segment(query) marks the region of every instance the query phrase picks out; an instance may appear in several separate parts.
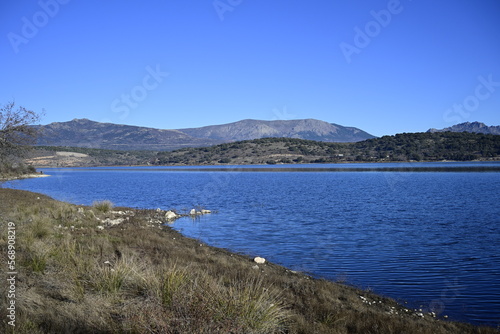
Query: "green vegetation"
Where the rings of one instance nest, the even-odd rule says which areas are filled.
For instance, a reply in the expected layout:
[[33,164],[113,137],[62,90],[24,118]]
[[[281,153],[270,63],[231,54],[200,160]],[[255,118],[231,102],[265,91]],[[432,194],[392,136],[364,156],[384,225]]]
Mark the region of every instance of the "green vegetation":
[[498,159],[500,155],[500,136],[471,133],[442,132],[444,133],[406,133],[372,139],[354,143],[331,143],[289,138],[267,138],[222,144],[210,147],[181,149],[171,152],[159,152],[155,163],[161,165],[168,165],[183,164],[188,165],[211,164],[264,164],[287,163],[323,163],[356,162],[411,161],[429,161],[456,160],[460,161]]
[[[391,300],[366,291],[328,281],[315,279],[271,263],[256,265],[251,258],[208,246],[196,240],[183,237],[171,228],[158,224],[166,212],[154,210],[135,210],[124,208],[101,210],[96,206],[89,207],[72,205],[56,201],[44,195],[9,189],[0,189],[0,262],[7,264],[8,235],[7,222],[15,223],[16,289],[16,328],[7,324],[7,285],[1,284],[0,315],[0,333],[227,333],[499,333],[491,328],[478,328],[470,325],[440,320],[426,314],[422,317]],[[105,222],[120,218],[124,221],[120,224],[108,227]]]
[[384,157],[392,161],[406,161],[413,160],[418,161],[422,160],[429,161],[450,160],[465,161],[496,158],[500,157],[500,135],[493,135],[476,133],[458,132],[444,132],[440,133],[406,133],[383,137],[359,142],[354,145],[362,159],[366,160],[371,159],[384,159]]

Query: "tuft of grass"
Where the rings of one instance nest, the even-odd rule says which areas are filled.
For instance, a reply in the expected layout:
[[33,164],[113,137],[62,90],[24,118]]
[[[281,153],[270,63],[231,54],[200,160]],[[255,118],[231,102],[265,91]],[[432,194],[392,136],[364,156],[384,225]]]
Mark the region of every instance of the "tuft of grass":
[[284,331],[289,315],[285,308],[278,290],[263,283],[262,279],[252,279],[242,282],[234,282],[227,287],[223,288],[218,284],[214,286],[215,290],[212,294],[214,299],[211,307],[215,307],[215,318],[228,319],[233,319],[248,333],[274,333]]
[[87,276],[87,284],[100,293],[105,295],[108,294],[113,295],[122,294],[126,296],[141,296],[148,287],[147,282],[150,277],[146,279],[145,274],[149,272],[135,256],[127,254],[116,260],[112,259],[111,261],[107,260],[101,263],[95,263]]
[[121,261],[115,265],[111,264],[102,264],[96,265],[95,269],[89,276],[89,284],[97,290],[98,292],[106,294],[115,294],[119,292],[124,287],[125,281],[131,273],[131,269],[129,267],[124,261]]
[[160,277],[157,295],[160,299],[162,305],[167,306],[171,306],[174,298],[174,294],[188,281],[188,276],[185,270],[179,269],[175,266],[173,268],[163,273],[160,273]]
[[51,226],[50,222],[46,219],[37,219],[27,226],[31,231],[32,234],[34,238],[39,239],[43,239],[47,237],[51,234]]
[[22,263],[32,271],[36,273],[41,273],[43,274],[47,266],[48,261],[50,252],[50,246],[45,244],[41,242],[36,242],[26,250],[23,254],[23,258]]
[[93,208],[100,212],[105,213],[106,213],[112,210],[114,206],[114,205],[111,201],[107,200],[102,200],[104,201],[94,201],[92,205]]

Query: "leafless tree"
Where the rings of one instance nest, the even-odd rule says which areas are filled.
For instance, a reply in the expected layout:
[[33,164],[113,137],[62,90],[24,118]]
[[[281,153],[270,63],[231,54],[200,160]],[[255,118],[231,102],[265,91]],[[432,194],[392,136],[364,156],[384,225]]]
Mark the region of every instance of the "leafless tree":
[[31,145],[35,144],[37,135],[37,128],[33,126],[40,120],[42,114],[38,114],[21,106],[15,108],[15,102],[11,101],[0,107],[0,162],[4,163],[15,157],[23,157]]

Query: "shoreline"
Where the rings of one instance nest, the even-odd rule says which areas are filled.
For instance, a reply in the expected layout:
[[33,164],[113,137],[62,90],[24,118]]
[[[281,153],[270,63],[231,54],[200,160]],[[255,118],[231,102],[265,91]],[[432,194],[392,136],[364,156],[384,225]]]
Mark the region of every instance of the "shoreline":
[[[231,167],[238,168],[241,166],[252,166],[259,167],[264,166],[268,168],[273,168],[273,166],[291,166],[304,165],[311,166],[311,168],[322,168],[323,165],[338,165],[340,166],[348,164],[405,164],[407,165],[423,163],[493,163],[500,162],[500,158],[496,159],[483,159],[466,161],[456,160],[432,160],[410,161],[350,161],[318,163],[287,163],[265,164],[224,164],[220,163],[208,164],[180,164],[158,165],[145,164],[131,165],[126,164],[118,165],[70,166],[59,166],[37,165],[32,165],[37,169],[48,169],[71,168],[110,168],[133,167],[151,167],[155,168],[168,167],[204,167],[215,166],[221,168]],[[293,169],[298,167],[289,167]]]
[[[16,206],[28,207],[24,210],[33,211],[32,207],[63,206],[65,211],[71,211],[73,216],[67,216],[68,221],[56,222],[46,222],[47,227],[70,237],[84,237],[88,235],[97,238],[106,235],[116,240],[115,251],[106,256],[100,255],[102,259],[106,258],[116,262],[120,260],[116,255],[117,250],[121,255],[141,249],[142,256],[151,256],[152,249],[165,249],[160,254],[178,253],[174,266],[192,271],[197,267],[206,268],[202,271],[214,272],[221,279],[233,277],[245,280],[247,275],[253,279],[265,280],[264,286],[278,286],[286,298],[285,304],[292,305],[310,300],[313,315],[306,312],[307,317],[296,313],[295,317],[305,317],[300,321],[295,318],[295,322],[304,322],[304,328],[310,328],[310,321],[322,323],[318,317],[326,321],[322,309],[335,309],[339,312],[349,312],[351,321],[370,314],[378,319],[400,326],[412,325],[429,327],[427,332],[450,333],[455,331],[437,331],[438,327],[465,326],[455,330],[466,333],[473,333],[473,325],[455,323],[422,310],[409,309],[391,299],[347,285],[315,278],[303,273],[293,271],[285,267],[270,262],[258,263],[248,256],[204,244],[198,240],[187,237],[167,226],[163,226],[166,212],[159,210],[142,210],[126,208],[115,208],[103,214],[94,208],[57,201],[45,195],[32,192],[9,189],[0,189],[0,198],[7,199],[7,203],[0,203],[2,216]],[[88,219],[79,228],[75,221]],[[307,332],[323,332],[321,328],[312,326],[316,329]],[[139,246],[149,240],[148,246]],[[54,245],[53,251],[59,249],[59,245]],[[414,332],[406,328],[406,333]],[[87,230],[89,226],[93,226],[91,231]],[[66,296],[70,301],[75,298]],[[233,273],[235,267],[239,269]],[[311,317],[318,318],[313,321]]]
[[15,176],[9,176],[0,178],[0,181],[8,181],[25,179],[32,178],[48,177],[51,175],[47,174],[38,173],[34,174],[27,174]]

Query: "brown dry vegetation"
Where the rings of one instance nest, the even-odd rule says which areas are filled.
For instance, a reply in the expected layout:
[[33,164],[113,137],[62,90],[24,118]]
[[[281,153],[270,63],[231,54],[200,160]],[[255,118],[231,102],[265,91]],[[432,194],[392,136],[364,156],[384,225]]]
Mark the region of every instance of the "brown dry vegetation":
[[[426,315],[423,319],[392,300],[334,282],[318,280],[271,263],[261,264],[257,270],[250,258],[206,245],[196,240],[183,237],[171,228],[159,224],[163,213],[152,210],[133,210],[121,208],[85,207],[59,202],[43,195],[18,190],[0,189],[0,259],[3,273],[7,262],[7,222],[14,222],[16,226],[16,268],[18,273],[16,292],[16,329],[7,324],[6,291],[2,291],[0,332],[7,333],[358,333],[499,333],[495,330],[441,320]],[[104,227],[106,219],[125,219],[122,224]]]

